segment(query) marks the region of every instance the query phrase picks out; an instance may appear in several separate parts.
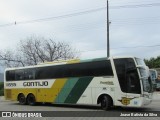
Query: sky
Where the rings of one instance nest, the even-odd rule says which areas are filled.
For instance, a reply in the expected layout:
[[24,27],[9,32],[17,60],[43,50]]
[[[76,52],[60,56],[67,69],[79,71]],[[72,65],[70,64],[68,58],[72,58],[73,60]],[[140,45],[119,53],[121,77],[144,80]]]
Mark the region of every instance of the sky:
[[[74,48],[80,51],[80,59],[87,59],[103,57],[107,57],[107,26],[106,22],[107,18],[106,0],[0,0],[0,50],[15,49],[20,40],[26,39],[26,38],[34,35],[47,38],[52,39],[56,41],[63,41],[69,43]],[[113,56],[126,56],[126,55],[139,57],[143,59],[145,58],[156,57],[160,55],[160,13],[159,15],[160,7],[160,0],[109,0],[109,18],[110,22],[111,22],[109,26],[110,30],[110,55]]]

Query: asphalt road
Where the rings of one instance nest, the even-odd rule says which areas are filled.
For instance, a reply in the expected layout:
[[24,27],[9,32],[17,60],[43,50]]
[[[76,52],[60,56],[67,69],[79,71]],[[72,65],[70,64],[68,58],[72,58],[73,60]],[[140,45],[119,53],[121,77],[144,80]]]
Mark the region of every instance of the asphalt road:
[[[100,109],[100,106],[76,105],[64,105],[46,104],[42,104],[34,106],[24,105],[19,105],[18,102],[8,101],[4,100],[4,97],[0,97],[0,111],[80,111],[84,112],[93,111],[97,112],[104,111]],[[149,112],[156,111],[160,111],[160,92],[155,92],[153,98],[153,102],[149,105],[142,108],[116,108],[112,109],[107,113],[111,114],[115,112],[120,112],[124,113],[126,112],[143,111],[151,111]],[[51,118],[51,117],[49,118],[42,118],[40,119],[45,119],[50,120],[55,119],[53,120],[57,119],[61,120],[62,119],[80,119],[84,120],[84,117],[57,117]],[[126,119],[130,119],[134,118],[135,119],[140,119],[137,117],[119,117],[121,118],[115,117],[108,117],[107,120],[110,119],[122,119],[122,120]],[[145,120],[148,119],[153,119],[157,120],[157,117],[148,117],[150,118],[145,117]],[[95,119],[97,120],[96,117],[87,117],[85,119],[89,120],[91,119]],[[98,117],[98,119],[106,120],[105,117]],[[3,119],[9,120],[8,119],[10,118],[0,118],[0,120]],[[26,119],[32,119],[34,118],[25,118]],[[34,119],[39,120],[39,118],[35,118]],[[16,117],[15,120],[18,120]],[[21,119],[23,118],[18,118]],[[61,115],[63,116],[63,114]],[[10,119],[12,119],[11,117]],[[2,115],[2,112],[1,113]]]

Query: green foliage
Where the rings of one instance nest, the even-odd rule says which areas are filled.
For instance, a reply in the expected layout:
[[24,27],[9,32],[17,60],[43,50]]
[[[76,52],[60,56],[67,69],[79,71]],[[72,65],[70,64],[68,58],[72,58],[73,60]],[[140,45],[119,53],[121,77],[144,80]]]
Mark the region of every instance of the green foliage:
[[0,82],[0,90],[4,88],[4,83],[2,82]]
[[2,82],[0,82],[0,96],[3,96],[4,94],[4,83]]
[[4,90],[0,90],[0,96],[4,96]]
[[153,57],[149,59],[150,60],[144,59],[144,60],[146,64],[149,68],[160,68],[160,56],[156,57],[158,58],[153,58]]

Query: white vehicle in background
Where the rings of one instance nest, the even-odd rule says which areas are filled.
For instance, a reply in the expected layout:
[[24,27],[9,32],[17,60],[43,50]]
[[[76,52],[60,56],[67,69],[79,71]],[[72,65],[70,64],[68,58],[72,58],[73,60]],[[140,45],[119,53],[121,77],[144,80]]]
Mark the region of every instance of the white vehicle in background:
[[160,82],[157,82],[156,90],[159,91],[160,91]]
[[159,75],[156,81],[157,86],[156,84],[156,90],[159,91],[160,91],[160,75]]
[[149,69],[150,73],[150,77],[152,82],[153,88],[153,90],[156,90],[157,88],[157,82],[158,74],[156,70],[154,69]]

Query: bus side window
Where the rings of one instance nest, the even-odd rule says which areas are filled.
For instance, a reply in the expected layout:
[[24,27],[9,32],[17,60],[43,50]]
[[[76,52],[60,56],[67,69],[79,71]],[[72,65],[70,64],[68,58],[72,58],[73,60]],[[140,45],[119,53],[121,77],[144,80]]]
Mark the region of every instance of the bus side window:
[[118,79],[120,86],[121,89],[123,93],[124,91],[126,94],[127,90],[127,81],[125,77],[126,75],[125,66],[126,60],[122,59],[115,59],[114,61],[115,65],[118,78]]
[[25,75],[24,79],[26,80],[30,80],[35,79],[35,70],[33,69],[27,69],[26,68],[25,73],[24,77]]
[[24,80],[24,70],[16,70],[15,73],[15,79],[18,80]]
[[6,71],[6,81],[14,81],[15,79],[15,71],[13,70],[9,71]]

